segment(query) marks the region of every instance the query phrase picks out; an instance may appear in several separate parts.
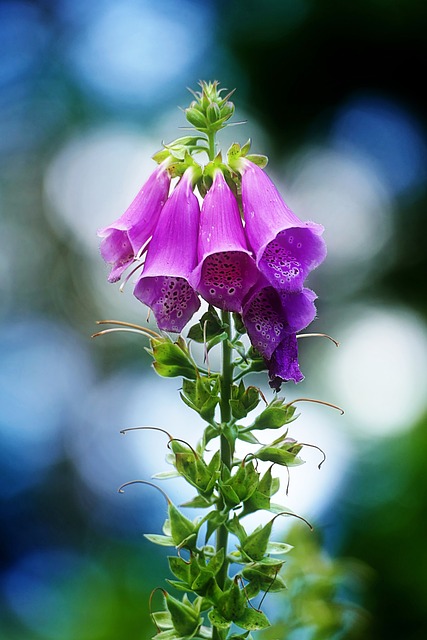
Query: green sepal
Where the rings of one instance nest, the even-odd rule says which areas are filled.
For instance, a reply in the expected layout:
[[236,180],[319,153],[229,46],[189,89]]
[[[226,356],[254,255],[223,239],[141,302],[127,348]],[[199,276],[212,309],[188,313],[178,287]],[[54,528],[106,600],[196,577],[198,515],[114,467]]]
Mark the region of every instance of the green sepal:
[[232,622],[226,619],[214,608],[208,613],[208,617],[213,626],[218,628],[221,629],[227,629],[231,626]]
[[171,338],[166,337],[162,338],[154,338],[150,339],[151,349],[146,349],[154,359],[153,366],[156,372],[163,377],[175,377],[180,376],[194,380],[197,378],[197,368],[190,355],[184,340],[178,338],[177,342],[172,342]]
[[252,608],[247,607],[244,611],[243,615],[235,621],[237,625],[247,630],[258,630],[267,628],[271,626],[269,621],[263,612],[257,610]]
[[261,168],[264,168],[268,163],[268,157],[264,155],[260,154],[248,154],[246,157],[247,159]]
[[[254,492],[245,503],[244,510],[241,515],[244,516],[259,510],[272,510],[271,497],[273,495],[278,491],[280,484],[279,478],[272,478],[271,468],[270,466],[260,480],[256,489]],[[281,509],[282,512],[287,509]]]
[[194,523],[181,513],[179,509],[172,503],[169,503],[168,510],[171,533],[171,536],[176,546],[182,548],[194,549],[196,544],[198,528]]
[[280,465],[290,467],[302,465],[306,462],[296,455],[296,448],[293,443],[284,441],[276,446],[268,445],[260,448],[254,455],[259,460],[272,462]]
[[267,550],[266,550],[269,555],[282,555],[287,553],[293,549],[293,546],[286,543],[270,541],[267,546]]
[[180,506],[188,508],[200,508],[202,509],[211,507],[214,503],[213,499],[211,500],[201,495],[197,495],[192,499],[186,502],[181,504]]
[[266,525],[258,527],[249,535],[247,537],[240,546],[240,549],[243,555],[248,557],[253,561],[257,561],[262,559],[266,553],[270,535],[271,535],[272,527],[274,519],[271,519]]
[[294,415],[296,410],[294,405],[284,404],[284,399],[274,399],[255,419],[251,426],[246,429],[249,430],[255,430],[274,429],[279,428],[286,424],[288,424],[295,419]]
[[244,326],[243,320],[241,314],[235,313],[233,313],[232,316],[233,318],[235,331],[241,335],[242,335],[247,333],[245,325]]
[[174,478],[179,477],[180,475],[176,470],[172,470],[170,471],[165,471],[154,474],[150,477],[153,479],[158,479],[162,480]]
[[233,634],[230,636],[228,636],[227,640],[252,640],[252,635],[249,633],[251,632],[246,632],[242,634]]
[[227,528],[229,532],[236,536],[241,544],[247,538],[247,534],[243,526],[241,525],[239,517],[235,514],[233,518],[227,524]]
[[250,432],[239,431],[237,437],[239,440],[252,444],[261,444],[259,440]]
[[160,546],[175,546],[175,543],[172,537],[158,534],[144,534],[144,537],[147,539],[151,542]]
[[236,578],[235,578],[230,588],[223,593],[215,607],[224,619],[236,622],[242,617],[246,604],[246,597],[243,590],[240,589]]
[[228,442],[232,451],[234,450],[235,446],[235,442],[237,438],[238,434],[238,428],[235,424],[231,424],[229,423],[227,424],[223,424],[222,429],[222,434],[224,435]]
[[227,326],[222,321],[215,308],[211,305],[208,306],[208,311],[203,314],[198,323],[192,326],[189,330],[187,336],[190,339],[202,344],[206,342],[206,347],[207,351],[217,344],[228,338]]
[[200,443],[200,448],[203,452],[205,449],[207,444],[213,439],[219,436],[220,435],[220,431],[218,427],[212,425],[208,425],[204,431],[203,436]]
[[180,394],[183,401],[191,408],[201,415],[206,422],[210,422],[213,420],[216,406],[219,401],[219,378],[212,379],[204,377],[200,377],[195,380],[183,380],[182,393]]
[[185,115],[188,122],[198,130],[203,132],[207,131],[207,123],[206,118],[202,112],[196,108],[190,106],[189,108],[185,109]]
[[206,492],[209,485],[212,479],[207,466],[203,459],[195,455],[192,451],[175,454],[175,465],[181,476],[184,477],[187,482],[198,489],[202,493]]
[[222,494],[226,498],[226,502],[232,507],[237,505],[241,502],[247,500],[255,492],[258,485],[258,474],[255,469],[252,461],[246,464],[240,464],[237,468],[236,472],[228,479],[224,482],[220,483],[219,487]]
[[160,629],[165,630],[173,628],[172,620],[169,611],[161,611],[157,612],[154,612],[150,615],[155,623]]
[[188,583],[166,578],[166,582],[171,586],[178,590],[179,591],[186,592],[191,591],[191,587]]
[[165,594],[166,606],[170,613],[174,629],[181,636],[187,636],[191,638],[196,633],[202,622],[202,618],[200,616],[200,610],[189,603],[189,599],[185,602],[186,595],[182,601],[178,600],[166,592]]
[[212,511],[206,516],[205,516],[201,522],[201,524],[205,522],[207,523],[207,527],[205,540],[205,544],[206,544],[214,532],[221,526],[227,522],[228,516],[227,514],[224,514],[217,511]]
[[190,563],[187,562],[183,559],[179,557],[175,556],[168,556],[168,560],[169,566],[171,573],[181,581],[188,582],[189,580]]
[[239,420],[245,418],[250,412],[256,408],[260,400],[259,390],[253,386],[245,387],[245,386],[242,380],[237,387],[237,385],[233,385],[231,391],[230,405],[233,417]]

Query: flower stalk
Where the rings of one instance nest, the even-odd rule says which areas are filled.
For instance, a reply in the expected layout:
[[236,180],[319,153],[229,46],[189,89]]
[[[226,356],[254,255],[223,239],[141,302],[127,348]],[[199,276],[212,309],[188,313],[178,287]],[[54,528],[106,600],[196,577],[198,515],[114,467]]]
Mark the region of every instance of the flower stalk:
[[[169,437],[167,459],[173,470],[154,475],[160,481],[181,475],[197,494],[181,507],[175,506],[156,484],[167,500],[167,515],[161,534],[145,534],[149,542],[174,549],[177,554],[167,557],[173,578],[167,581],[178,593],[178,598],[158,586],[164,597],[164,609],[151,614],[157,632],[153,640],[251,640],[251,633],[271,626],[261,607],[267,594],[286,589],[280,571],[291,545],[270,539],[278,516],[294,516],[312,527],[304,518],[271,499],[280,491],[280,480],[271,472],[275,464],[289,469],[304,463],[299,453],[308,445],[288,436],[288,425],[296,419],[295,403],[306,400],[338,408],[330,403],[302,398],[289,402],[278,395],[284,382],[303,380],[298,361],[298,336],[314,319],[316,294],[305,286],[306,278],[326,257],[321,224],[301,221],[288,207],[265,172],[266,156],[249,153],[251,144],[232,144],[225,157],[217,150],[216,136],[234,114],[234,105],[216,83],[202,82],[185,114],[195,133],[170,142],[152,157],[159,165],[125,213],[109,226],[100,230],[102,255],[111,268],[109,281],[118,281],[128,268],[138,271],[133,295],[152,310],[160,331],[122,321],[101,321],[116,327],[97,332],[93,337],[121,331],[133,332],[149,342],[147,349],[157,375],[182,378],[181,400],[204,421],[204,429],[196,447],[159,427],[128,427],[121,432],[152,429],[164,432]],[[268,401],[260,388],[244,380],[253,373],[267,372],[274,399]],[[245,516],[265,510],[273,514],[267,524],[248,531],[245,527]],[[213,372],[209,363],[209,350],[221,347],[221,370]],[[203,300],[208,307],[184,338],[182,334]],[[191,352],[192,341],[203,345],[205,367],[198,363]],[[254,450],[242,459],[238,458],[238,440],[254,446]],[[278,436],[270,443],[261,443],[265,431],[274,429]],[[204,513],[190,520],[181,508],[196,508]],[[193,156],[205,151],[208,163],[202,168]],[[264,403],[249,426],[241,422]],[[229,544],[230,534],[238,541],[233,549]],[[137,479],[121,486],[137,483],[154,484]],[[230,564],[238,569],[231,578]],[[214,441],[219,447],[209,456]],[[258,606],[252,603],[259,595]],[[236,625],[242,633],[232,631]]]

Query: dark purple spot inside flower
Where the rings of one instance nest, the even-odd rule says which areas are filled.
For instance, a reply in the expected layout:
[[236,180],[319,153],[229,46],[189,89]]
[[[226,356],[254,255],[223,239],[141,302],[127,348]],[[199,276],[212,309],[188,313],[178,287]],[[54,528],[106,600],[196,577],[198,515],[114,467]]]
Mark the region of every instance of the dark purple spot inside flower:
[[198,289],[203,297],[210,303],[219,308],[237,312],[241,310],[243,298],[256,279],[256,266],[250,255],[242,251],[231,251],[214,253],[206,257],[203,263],[201,278]]
[[151,308],[155,316],[158,325],[161,330],[175,332],[179,333],[190,319],[194,313],[200,306],[200,302],[198,296],[185,278],[169,276],[156,276],[154,277],[142,277],[138,282],[135,288],[135,296],[142,302]]
[[259,263],[259,268],[274,287],[286,291],[296,291],[302,287],[304,281],[308,274],[324,257],[324,241],[310,229],[294,227],[278,233],[275,239],[268,244]]
[[285,333],[286,329],[285,324],[285,318],[280,299],[276,291],[271,287],[265,287],[256,294],[244,308],[243,315],[243,320],[254,348],[265,358],[270,358],[273,352],[277,347]]

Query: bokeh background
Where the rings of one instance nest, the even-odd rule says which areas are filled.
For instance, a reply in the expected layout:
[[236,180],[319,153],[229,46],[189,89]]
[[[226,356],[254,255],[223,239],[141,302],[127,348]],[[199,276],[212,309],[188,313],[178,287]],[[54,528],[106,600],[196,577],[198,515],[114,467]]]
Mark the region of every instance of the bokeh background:
[[[292,436],[322,447],[328,459],[318,471],[319,453],[309,449],[306,466],[293,470],[287,504],[315,524],[315,537],[307,537],[303,527],[277,529],[297,546],[288,567],[289,591],[267,598],[266,606],[277,627],[262,638],[301,640],[347,638],[420,640],[427,636],[427,349],[426,242],[427,107],[425,94],[427,5],[420,0],[262,0],[208,1],[174,0],[2,0],[0,7],[0,479],[0,636],[2,640],[147,640],[155,632],[148,615],[148,595],[167,575],[166,555],[143,538],[143,532],[158,532],[164,517],[164,505],[157,492],[137,486],[118,496],[119,484],[165,470],[166,437],[153,431],[119,435],[120,429],[145,424],[161,426],[195,443],[202,425],[178,399],[179,381],[158,379],[138,335],[116,333],[91,341],[97,319],[111,318],[144,324],[148,311],[133,298],[131,286],[122,293],[106,282],[107,269],[99,256],[96,230],[119,216],[154,167],[151,156],[165,142],[182,135],[183,111],[200,79],[218,79],[223,87],[235,88],[236,120],[246,123],[221,132],[221,146],[253,139],[253,151],[269,155],[269,173],[299,217],[324,223],[329,251],[327,262],[312,275],[310,284],[318,292],[318,316],[311,329],[333,335],[342,344],[338,350],[325,339],[304,340],[300,345],[304,382],[284,389],[289,399],[306,396],[339,404],[346,414],[310,403],[300,404],[301,416],[292,427]],[[176,482],[164,486],[178,502],[188,489]]]

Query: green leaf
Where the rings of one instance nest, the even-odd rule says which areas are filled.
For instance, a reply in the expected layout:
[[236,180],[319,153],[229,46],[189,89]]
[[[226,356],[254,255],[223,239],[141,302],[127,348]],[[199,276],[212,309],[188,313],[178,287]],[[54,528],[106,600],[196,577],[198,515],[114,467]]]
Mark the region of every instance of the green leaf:
[[260,442],[252,433],[248,432],[244,432],[240,431],[239,433],[238,431],[237,439],[247,442],[251,444],[260,444]]
[[157,473],[151,476],[152,479],[161,479],[161,480],[165,479],[169,479],[178,477],[181,475],[175,470],[171,471],[165,471]]
[[212,511],[199,523],[207,522],[207,528],[205,540],[206,544],[210,538],[215,531],[222,525],[226,522],[228,518],[228,514],[223,514],[217,511]]
[[188,582],[189,578],[189,567],[188,563],[181,558],[176,556],[168,556],[168,561],[170,570],[176,578],[177,577],[180,581]]
[[267,553],[271,555],[280,555],[285,554],[292,550],[293,548],[294,547],[286,543],[270,541],[267,546]]
[[163,630],[169,629],[173,628],[173,626],[170,613],[167,611],[160,611],[158,612],[153,612],[151,615],[158,627],[159,627]]
[[166,536],[158,534],[144,534],[145,539],[146,538],[153,543],[162,546],[175,546],[175,544],[173,538],[169,536]]
[[213,505],[213,501],[209,500],[201,495],[197,495],[192,499],[180,505],[180,506],[184,507],[195,508],[208,508]]
[[177,590],[185,592],[190,591],[191,587],[188,583],[166,578],[166,581]]

